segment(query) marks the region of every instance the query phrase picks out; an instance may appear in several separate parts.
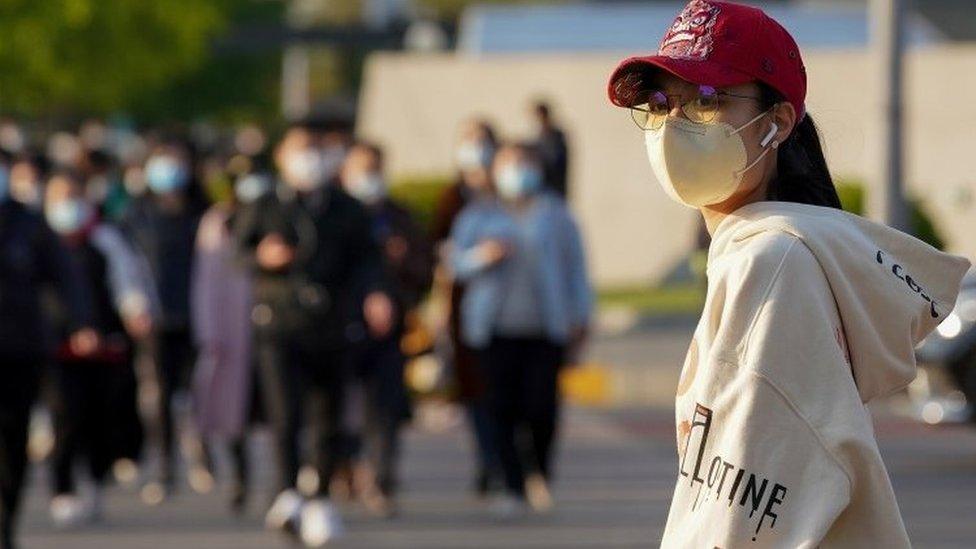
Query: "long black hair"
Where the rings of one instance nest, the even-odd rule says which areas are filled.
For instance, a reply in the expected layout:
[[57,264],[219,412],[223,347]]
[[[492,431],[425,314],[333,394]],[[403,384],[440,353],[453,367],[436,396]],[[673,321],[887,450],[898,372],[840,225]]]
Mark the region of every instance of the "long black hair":
[[[793,202],[841,209],[841,203],[826,162],[818,129],[809,113],[808,112],[787,138],[777,149],[777,176],[769,183],[766,199],[774,201]],[[768,110],[784,99],[782,95],[767,85],[760,83],[762,109]]]

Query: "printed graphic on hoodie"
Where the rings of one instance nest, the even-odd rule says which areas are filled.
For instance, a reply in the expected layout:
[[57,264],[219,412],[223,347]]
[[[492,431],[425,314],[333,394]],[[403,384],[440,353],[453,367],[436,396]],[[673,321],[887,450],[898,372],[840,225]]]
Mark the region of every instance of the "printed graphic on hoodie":
[[692,419],[681,421],[678,427],[679,483],[686,482],[697,493],[689,511],[693,512],[704,506],[715,505],[727,506],[729,512],[748,512],[748,517],[755,522],[753,541],[757,540],[764,527],[771,529],[775,527],[780,507],[787,502],[788,488],[775,479],[767,478],[758,471],[749,471],[718,455],[707,455],[709,433],[713,426],[713,411],[697,402]]

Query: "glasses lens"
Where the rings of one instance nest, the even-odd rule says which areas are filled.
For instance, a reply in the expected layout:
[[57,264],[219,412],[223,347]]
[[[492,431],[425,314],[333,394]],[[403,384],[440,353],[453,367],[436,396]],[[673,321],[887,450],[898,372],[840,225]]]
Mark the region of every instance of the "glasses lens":
[[719,96],[716,90],[709,86],[700,86],[698,96],[684,105],[683,110],[686,116],[691,120],[695,122],[702,123],[709,122],[715,118],[719,108]]
[[669,113],[670,109],[667,96],[662,91],[654,91],[649,94],[648,101],[648,123],[650,129],[659,129],[663,124]]

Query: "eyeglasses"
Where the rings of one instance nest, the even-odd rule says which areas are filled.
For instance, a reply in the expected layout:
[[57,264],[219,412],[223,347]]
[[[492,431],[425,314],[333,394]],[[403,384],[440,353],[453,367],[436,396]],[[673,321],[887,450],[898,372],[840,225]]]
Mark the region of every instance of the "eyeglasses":
[[[680,95],[667,95],[663,92],[658,90],[638,92],[636,102],[630,106],[631,115],[635,123],[643,130],[656,130],[661,128]],[[722,99],[727,97],[762,101],[758,97],[734,94],[717,90],[712,86],[701,85],[696,96],[682,103],[678,103],[685,116],[694,123],[707,123],[713,121],[720,109]]]

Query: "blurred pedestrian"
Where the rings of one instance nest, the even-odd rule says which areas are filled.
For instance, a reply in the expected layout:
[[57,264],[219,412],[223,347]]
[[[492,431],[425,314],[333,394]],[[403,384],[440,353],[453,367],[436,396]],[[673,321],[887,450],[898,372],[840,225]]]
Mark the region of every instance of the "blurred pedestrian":
[[365,340],[354,346],[350,356],[356,384],[363,389],[363,424],[359,435],[365,460],[357,470],[357,490],[370,511],[383,516],[391,516],[395,511],[396,470],[399,442],[399,428],[410,413],[408,398],[404,384],[404,356],[400,346],[408,315],[415,313],[431,287],[433,272],[433,251],[429,239],[407,210],[388,196],[381,149],[369,143],[357,143],[349,152],[340,176],[344,189],[366,207],[371,217],[371,235],[383,255],[386,278],[391,285],[396,318],[392,329],[380,338],[368,333]]
[[910,236],[843,211],[822,148],[819,132],[806,107],[807,73],[797,45],[786,29],[758,8],[729,2],[692,0],[667,28],[657,54],[627,58],[613,71],[608,88],[612,104],[629,108],[642,133],[651,167],[662,188],[674,201],[699,211],[712,238],[707,261],[708,289],[705,307],[684,363],[675,399],[679,470],[661,547],[869,547],[906,548],[911,546],[875,437],[869,401],[902,390],[916,375],[914,347],[950,315],[969,260],[945,254]]
[[229,446],[233,470],[233,485],[231,491],[231,508],[236,512],[243,511],[249,487],[248,465],[245,436],[252,405],[251,400],[253,385],[251,316],[253,291],[250,271],[239,260],[233,228],[241,209],[250,205],[272,190],[270,177],[259,173],[248,173],[237,178],[231,198],[213,205],[202,217],[197,235],[191,294],[194,338],[199,351],[193,378],[194,412],[198,428],[206,443],[224,442]]
[[532,107],[535,129],[535,136],[532,142],[543,168],[545,183],[545,187],[565,199],[568,192],[568,175],[569,153],[564,132],[553,120],[550,104],[544,101],[537,101]]
[[[255,350],[264,406],[274,433],[278,468],[277,495],[266,516],[266,525],[273,529],[297,529],[306,545],[318,546],[341,533],[341,520],[329,500],[329,484],[342,453],[348,345],[367,334],[383,339],[393,330],[393,302],[383,290],[380,256],[371,236],[371,223],[365,208],[335,185],[326,184],[336,177],[339,164],[334,161],[339,143],[303,126],[294,126],[287,131],[274,155],[283,185],[278,192],[266,195],[244,211],[236,226],[240,244],[254,270],[254,306],[250,315],[255,332]],[[306,503],[298,492],[299,430],[304,424],[311,430],[313,455],[318,481],[313,498]]]
[[506,493],[496,501],[495,511],[506,518],[519,513],[526,498],[535,511],[547,511],[553,504],[548,486],[552,476],[552,457],[559,415],[558,372],[565,363],[573,360],[587,333],[591,313],[592,297],[582,242],[576,224],[563,201],[544,187],[541,163],[529,145],[509,145],[500,149],[493,162],[493,179],[500,200],[471,205],[462,212],[453,230],[452,266],[457,277],[468,284],[462,305],[462,331],[465,342],[481,351],[489,383],[489,401],[498,452],[505,475]]
[[43,159],[28,155],[16,158],[10,168],[9,175],[10,197],[34,211],[40,213],[43,203],[43,182],[44,174]]
[[473,119],[465,123],[455,153],[455,162],[458,172],[457,180],[443,192],[438,201],[434,222],[433,235],[442,264],[437,274],[435,291],[446,295],[449,357],[455,379],[457,398],[465,408],[466,416],[473,435],[477,454],[477,460],[473,488],[476,495],[483,498],[500,482],[501,467],[497,457],[486,398],[486,379],[475,351],[461,338],[462,312],[461,305],[465,290],[465,283],[454,276],[450,268],[443,268],[450,255],[452,230],[461,211],[472,205],[491,204],[495,198],[491,178],[491,164],[498,144],[494,130],[486,120]]
[[[178,391],[187,389],[195,358],[195,351],[191,332],[190,297],[192,263],[201,209],[189,192],[193,173],[188,150],[184,144],[174,141],[159,146],[146,161],[144,172],[148,193],[133,200],[125,214],[123,226],[127,235],[148,261],[159,294],[161,307],[160,316],[154,328],[151,346],[158,397],[157,416],[160,448],[160,460],[156,478],[143,488],[143,498],[148,503],[160,503],[175,487],[178,444],[177,445],[173,400]],[[201,480],[199,486],[205,487],[208,465],[204,456],[196,456],[190,480]]]
[[[44,212],[47,221],[83,272],[79,282],[86,284],[93,298],[93,327],[101,334],[96,352],[80,357],[70,345],[70,318],[64,309],[52,312],[57,335],[63,338],[50,371],[51,391],[50,401],[55,433],[55,444],[52,460],[53,497],[49,508],[56,527],[70,527],[98,519],[101,514],[101,491],[111,466],[116,459],[132,457],[131,438],[141,439],[141,433],[126,432],[140,425],[135,404],[136,383],[133,367],[133,340],[147,337],[151,332],[153,311],[156,301],[155,290],[143,259],[137,255],[117,229],[100,221],[95,205],[85,197],[82,184],[71,172],[59,171],[47,182]],[[89,498],[82,498],[76,489],[74,470],[77,459],[84,457],[94,487]]]
[[35,399],[42,367],[53,351],[53,343],[48,337],[50,327],[41,307],[41,292],[49,288],[55,289],[66,312],[69,347],[79,356],[89,356],[98,346],[98,334],[92,328],[92,300],[87,288],[82,282],[82,272],[42,217],[10,198],[9,173],[6,164],[0,164],[0,362],[3,366],[0,387],[0,549],[11,549],[14,545],[14,530],[26,469],[28,424],[31,407]]

